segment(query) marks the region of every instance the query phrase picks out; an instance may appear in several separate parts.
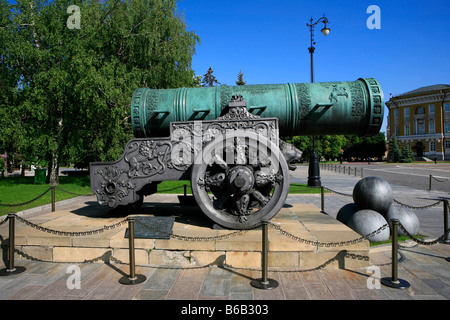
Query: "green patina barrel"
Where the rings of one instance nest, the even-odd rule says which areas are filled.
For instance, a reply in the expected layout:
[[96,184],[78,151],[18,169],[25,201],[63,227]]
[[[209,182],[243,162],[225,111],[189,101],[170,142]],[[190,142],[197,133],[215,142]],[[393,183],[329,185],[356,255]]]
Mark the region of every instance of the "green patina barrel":
[[131,114],[134,133],[136,137],[161,137],[169,135],[169,124],[173,121],[214,120],[224,113],[233,95],[240,94],[247,101],[247,108],[251,113],[264,117],[278,117],[280,136],[354,134],[362,136],[369,136],[378,133],[382,125],[384,110],[384,97],[379,82],[373,78],[362,78],[355,81],[261,85],[229,86],[169,89],[155,89],[141,88],[134,91],[131,104]]

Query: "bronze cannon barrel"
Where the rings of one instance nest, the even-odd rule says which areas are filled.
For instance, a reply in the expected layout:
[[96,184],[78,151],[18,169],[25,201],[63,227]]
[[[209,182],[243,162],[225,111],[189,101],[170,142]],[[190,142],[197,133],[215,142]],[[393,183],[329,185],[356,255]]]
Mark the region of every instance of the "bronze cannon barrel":
[[313,135],[354,134],[362,136],[369,136],[378,133],[382,125],[384,110],[384,96],[379,82],[373,78],[361,78],[355,81],[260,85],[230,86],[166,89],[156,89],[140,88],[134,91],[131,103],[131,113],[133,130],[136,137],[156,137],[169,135],[170,122],[177,121],[214,120],[224,113],[233,96],[239,94],[246,100],[248,111],[263,118],[278,117],[280,136]]

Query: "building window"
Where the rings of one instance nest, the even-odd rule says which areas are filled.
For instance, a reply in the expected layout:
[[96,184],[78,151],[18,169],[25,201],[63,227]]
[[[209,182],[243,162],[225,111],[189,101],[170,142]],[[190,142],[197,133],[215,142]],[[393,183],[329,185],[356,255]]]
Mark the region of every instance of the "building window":
[[425,134],[425,123],[424,119],[420,119],[416,120],[416,134]]
[[450,133],[450,122],[444,122],[444,133]]
[[430,119],[429,122],[429,134],[434,134],[435,132],[435,123],[434,119]]
[[399,110],[397,109],[395,109],[394,112],[394,117],[397,118],[398,118],[399,114]]
[[417,106],[415,114],[419,115],[423,115],[425,114],[424,109],[424,107],[422,106],[418,107]]
[[429,107],[429,113],[434,113],[435,111],[435,105],[433,104],[431,104],[427,107]]
[[410,135],[410,125],[405,125],[405,135]]
[[443,106],[444,112],[450,112],[450,103],[444,103],[444,108]]
[[435,152],[436,150],[436,142],[430,142],[429,148],[430,150],[430,152]]
[[450,149],[450,141],[449,140],[445,140],[445,149]]
[[405,117],[409,117],[410,113],[410,109],[408,108],[404,108],[404,115]]
[[399,127],[397,126],[395,126],[395,136],[399,136]]

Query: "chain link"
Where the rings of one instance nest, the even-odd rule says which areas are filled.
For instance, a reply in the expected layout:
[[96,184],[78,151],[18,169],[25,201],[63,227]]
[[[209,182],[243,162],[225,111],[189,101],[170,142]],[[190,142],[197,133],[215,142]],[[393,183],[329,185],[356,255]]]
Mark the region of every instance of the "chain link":
[[[392,201],[399,205],[412,209],[426,209],[434,207],[440,204],[443,200],[441,199],[431,204],[423,206],[414,206],[403,203],[395,199]],[[353,195],[347,194],[333,190],[327,187],[323,187],[325,190],[329,191],[338,195],[349,197],[353,197]]]
[[77,232],[63,231],[56,230],[40,226],[22,218],[22,217],[16,215],[16,218],[21,222],[35,229],[52,234],[54,234],[64,236],[83,236],[96,234],[101,233],[107,230],[111,230],[120,226],[126,223],[127,219],[117,222],[108,226],[105,225],[103,228],[101,228],[93,230]]
[[439,205],[442,200],[441,199],[429,205],[423,206],[414,206],[403,203],[395,199],[393,199],[394,202],[402,206],[412,209],[426,209],[434,207],[438,205]]
[[[222,235],[207,237],[195,237],[179,235],[175,234],[172,232],[167,232],[161,231],[158,229],[148,225],[138,220],[135,220],[138,224],[143,226],[145,228],[152,231],[156,231],[167,236],[181,240],[186,241],[206,241],[221,240],[226,239],[243,234],[251,230],[253,230],[252,229],[248,229],[240,230],[226,234]],[[260,226],[258,226],[254,228],[255,229],[259,227]]]
[[39,199],[49,192],[52,189],[50,188],[45,191],[45,192],[33,199],[23,203],[15,204],[0,204],[0,206],[9,207],[15,207],[25,205],[33,202]]
[[435,180],[439,182],[446,182],[450,180],[450,179],[443,179],[441,180],[431,175],[431,177]]
[[385,229],[389,227],[389,225],[385,224],[376,230],[366,235],[356,239],[338,242],[323,242],[307,240],[299,237],[282,229],[279,225],[269,222],[269,226],[273,227],[273,228],[278,230],[281,234],[299,242],[319,247],[336,247],[356,244],[377,234],[378,234]]
[[[273,272],[306,272],[323,269],[330,264],[343,258],[343,257],[363,261],[369,261],[370,257],[351,253],[349,253],[345,250],[343,250],[334,257],[328,260],[322,264],[314,268],[307,269],[297,268],[286,268],[272,267],[268,268],[268,271]],[[229,265],[224,261],[222,265],[226,268],[237,269],[252,271],[261,271],[262,268],[241,267],[237,267]]]
[[336,191],[324,186],[323,188],[328,191],[329,191],[338,195],[349,197],[353,197],[353,195],[343,193]]
[[449,232],[450,231],[448,231],[441,236],[434,240],[430,241],[424,241],[416,238],[408,232],[404,226],[400,223],[399,224],[399,228],[414,242],[420,245],[430,246],[438,243],[446,238],[447,235],[448,237]]
[[4,224],[8,221],[8,216],[5,216],[3,220],[0,222],[0,226]]

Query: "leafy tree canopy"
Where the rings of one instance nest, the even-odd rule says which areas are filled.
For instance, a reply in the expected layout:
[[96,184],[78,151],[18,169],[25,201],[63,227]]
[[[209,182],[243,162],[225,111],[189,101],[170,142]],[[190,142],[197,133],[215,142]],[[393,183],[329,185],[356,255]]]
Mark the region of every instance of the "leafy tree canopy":
[[[131,138],[130,111],[129,105],[133,91],[139,87],[162,88],[171,88],[194,85],[194,74],[191,65],[196,46],[200,39],[194,32],[186,30],[184,19],[177,8],[175,0],[107,0],[103,3],[86,0],[17,0],[17,5],[10,5],[4,0],[0,0],[0,89],[0,151],[23,154],[29,160],[39,159],[49,161],[53,172],[59,163],[74,163],[86,167],[90,161],[110,161],[119,157],[127,140]],[[79,28],[69,28],[67,22],[77,18],[73,11],[67,9],[72,5],[79,7]]]

